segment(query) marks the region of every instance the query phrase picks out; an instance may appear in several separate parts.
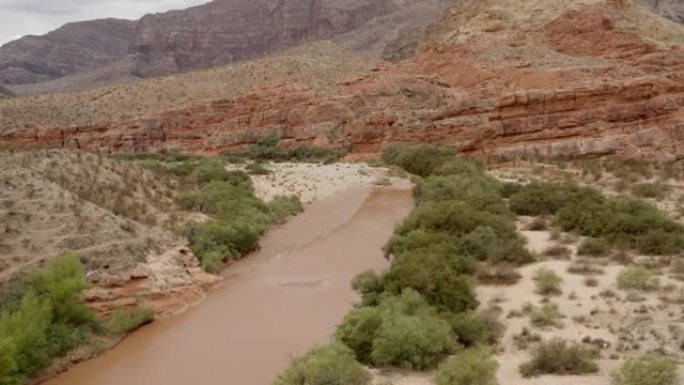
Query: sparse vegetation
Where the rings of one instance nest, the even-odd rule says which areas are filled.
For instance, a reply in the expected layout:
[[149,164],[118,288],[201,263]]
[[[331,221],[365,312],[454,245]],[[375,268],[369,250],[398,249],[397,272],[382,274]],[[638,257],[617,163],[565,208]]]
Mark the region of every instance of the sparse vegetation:
[[634,289],[632,290],[649,291],[657,290],[660,286],[660,281],[651,270],[642,266],[632,265],[625,268],[618,274],[617,281],[618,288],[625,290]]
[[630,358],[623,364],[621,368],[612,373],[613,385],[676,385],[680,383],[677,362],[670,358],[653,355],[647,355],[639,357]]
[[409,145],[398,144],[388,147],[383,153],[383,160],[389,164],[397,165],[409,172],[424,177],[430,176],[436,169],[444,164],[456,154],[456,150],[446,147],[442,147],[423,144]]
[[660,182],[656,183],[641,183],[633,185],[631,189],[632,193],[636,196],[641,198],[664,199],[668,195],[671,190],[670,186]]
[[542,268],[537,270],[533,278],[535,282],[535,290],[537,294],[544,295],[558,295],[562,294],[561,283],[562,285],[562,278],[552,270],[546,268]]
[[598,371],[598,365],[592,361],[596,355],[593,351],[589,350],[578,344],[570,344],[566,341],[559,339],[551,339],[553,340],[541,343],[534,348],[532,352],[532,359],[520,366],[520,373],[525,377],[532,377],[546,374],[565,375],[578,375],[594,373]]
[[535,308],[529,313],[530,323],[534,326],[542,328],[551,327],[562,327],[562,323],[560,321],[563,317],[559,310],[558,305],[550,303],[546,303],[540,308]]

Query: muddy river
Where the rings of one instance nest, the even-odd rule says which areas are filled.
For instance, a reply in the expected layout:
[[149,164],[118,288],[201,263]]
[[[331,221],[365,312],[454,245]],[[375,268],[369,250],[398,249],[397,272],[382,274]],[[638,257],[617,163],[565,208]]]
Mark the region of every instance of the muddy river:
[[211,293],[202,303],[181,315],[157,322],[138,331],[117,347],[97,358],[78,365],[46,384],[55,385],[268,385],[292,358],[327,340],[357,297],[350,287],[351,280],[358,273],[368,269],[382,270],[389,266],[380,249],[392,234],[394,227],[411,209],[413,203],[410,189],[361,187],[349,190],[307,206],[305,212],[267,235],[261,242],[262,249],[226,270],[225,282]]

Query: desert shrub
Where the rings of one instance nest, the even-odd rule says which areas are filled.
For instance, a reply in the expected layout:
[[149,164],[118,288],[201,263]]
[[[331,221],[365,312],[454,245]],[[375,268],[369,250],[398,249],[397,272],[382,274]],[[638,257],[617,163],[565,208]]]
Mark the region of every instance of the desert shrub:
[[[515,226],[511,218],[475,209],[467,203],[462,201],[449,201],[437,202],[430,201],[421,204],[404,220],[395,233],[395,238],[390,241],[390,246],[397,241],[396,238],[405,236],[410,232],[417,229],[422,229],[427,232],[446,233],[455,238],[461,238],[476,230],[469,241],[461,246],[467,248],[471,245],[485,244],[496,237],[496,249],[472,248],[479,258],[489,257],[490,262],[500,262],[523,263],[530,262],[534,258],[523,248],[524,243],[516,231]],[[482,250],[493,250],[499,252],[483,253]]]
[[8,304],[0,314],[0,379],[2,383],[13,384],[20,384],[48,363],[52,357],[62,355],[85,339],[88,334],[99,327],[94,312],[79,301],[79,295],[88,286],[77,254],[69,254],[54,258],[47,267],[36,271],[30,277],[27,290],[16,303]]
[[352,288],[357,292],[362,295],[362,306],[375,306],[379,304],[381,296],[385,289],[384,282],[384,277],[382,277],[373,271],[367,271],[359,274],[352,280]]
[[540,308],[536,308],[530,311],[529,315],[530,323],[534,326],[543,328],[546,327],[560,327],[563,325],[560,321],[563,317],[559,310],[558,305],[550,303],[546,303]]
[[281,162],[284,161],[292,161],[314,163],[328,163],[337,161],[346,153],[345,149],[339,148],[330,148],[313,146],[306,144],[299,144],[289,149],[283,148],[279,145],[281,141],[280,137],[276,136],[269,136],[259,140],[254,144],[249,146],[246,152],[242,153],[228,153],[225,155],[240,156],[244,156],[254,160],[268,160]]
[[337,339],[353,350],[357,358],[360,362],[368,364],[372,363],[371,356],[373,349],[373,344],[379,328],[382,326],[383,318],[380,309],[376,307],[363,307],[352,310],[338,327],[335,335]]
[[433,368],[447,356],[457,351],[458,345],[448,322],[435,316],[421,315],[409,315],[397,314],[384,320],[378,331],[373,344],[372,359],[375,365],[382,366],[390,366],[407,369],[420,370]]
[[252,162],[245,167],[245,170],[248,174],[253,175],[268,175],[272,173],[270,169],[269,169],[261,163],[257,162]]
[[296,214],[301,213],[304,209],[299,197],[294,195],[288,196],[279,195],[274,197],[268,204],[268,209],[271,217],[271,221],[278,224],[282,223],[289,217]]
[[633,265],[625,268],[618,274],[617,281],[618,288],[625,290],[630,289],[645,291],[657,290],[660,285],[660,281],[651,270],[645,267]]
[[562,294],[561,284],[563,279],[559,276],[552,270],[546,268],[542,268],[537,270],[534,276],[535,286],[535,292],[542,295],[558,295]]
[[222,221],[210,221],[202,223],[194,223],[187,226],[186,232],[192,251],[200,261],[204,269],[211,272],[217,272],[221,263],[229,260],[238,258],[257,247],[259,235],[258,231],[248,225],[236,223],[230,223]]
[[217,159],[205,160],[197,165],[192,172],[192,176],[195,181],[200,184],[205,184],[214,181],[231,181],[235,184],[247,183],[248,179],[247,175],[238,171],[233,171],[231,172],[227,171],[223,162]]
[[277,145],[281,142],[280,137],[274,136],[269,136],[259,140],[254,144],[249,146],[246,153],[251,159],[272,160],[279,160],[286,157],[285,151]]
[[600,238],[587,238],[579,245],[578,250],[578,255],[598,257],[607,255],[611,251],[611,246],[609,242],[604,239]]
[[638,197],[644,198],[663,199],[668,195],[671,190],[670,186],[663,183],[660,182],[656,183],[646,183],[634,184],[631,188],[632,194]]
[[135,330],[153,321],[155,316],[154,311],[148,308],[138,308],[133,310],[129,310],[120,307],[115,309],[105,324],[106,329],[111,333],[115,335],[122,335]]
[[287,153],[287,158],[292,161],[315,163],[329,163],[337,161],[345,155],[346,151],[341,148],[328,148],[311,146],[306,144],[302,144],[296,146]]
[[494,309],[485,309],[487,310],[477,312],[473,311],[451,314],[448,319],[460,343],[467,347],[474,347],[486,345],[495,345],[503,335],[506,327],[498,320],[498,312]]
[[444,164],[456,154],[455,150],[450,148],[424,144],[407,145],[405,144],[398,144],[391,146],[384,150],[383,155],[383,160],[389,164],[397,165],[409,172],[424,177],[429,176],[438,168]]
[[512,285],[518,282],[522,277],[518,271],[513,267],[509,265],[494,265],[482,264],[477,267],[476,277],[480,283],[492,285]]
[[628,359],[620,368],[612,373],[613,385],[676,385],[680,383],[677,362],[670,358],[652,355],[647,355]]
[[478,303],[471,287],[470,279],[460,269],[467,264],[462,256],[447,254],[439,254],[417,250],[407,255],[403,255],[394,262],[390,270],[385,277],[385,288],[390,292],[398,294],[408,288],[414,289],[421,294],[432,304],[441,310],[458,312],[478,307]]
[[501,186],[500,192],[502,197],[508,199],[512,196],[518,193],[523,189],[523,185],[518,183],[512,183],[508,182],[506,183],[502,183]]
[[569,259],[572,255],[572,250],[567,247],[560,245],[554,245],[547,248],[543,251],[543,255],[547,257],[562,259]]
[[569,202],[584,200],[594,201],[603,199],[597,191],[580,187],[574,184],[565,183],[561,184],[543,183],[534,183],[527,186],[522,187],[521,191],[511,196],[509,201],[509,205],[512,211],[519,215],[533,216],[548,215],[554,215]]
[[279,375],[273,383],[275,385],[326,385],[333,384],[356,385],[365,385],[370,384],[371,377],[355,359],[353,351],[341,343],[332,343],[327,345],[314,348],[303,356],[293,360],[289,367]]
[[619,244],[626,245],[649,255],[673,254],[684,249],[684,227],[670,219],[662,212],[650,204],[634,200],[607,199],[595,190],[567,183],[535,183],[522,187],[521,191],[511,196],[509,204],[512,211],[520,215],[556,215],[556,223],[564,231],[573,231],[585,236],[604,239],[612,245]]
[[598,371],[598,366],[592,361],[595,357],[595,353],[578,344],[568,344],[568,342],[560,339],[551,339],[553,340],[541,343],[533,349],[531,360],[521,365],[519,369],[521,374],[525,377],[537,376],[546,374],[563,375],[578,375],[594,373]]
[[478,348],[476,349],[466,349],[451,357],[440,365],[437,374],[437,385],[497,385],[496,374],[499,366],[489,350],[485,348]]
[[527,230],[530,231],[542,231],[547,230],[548,226],[546,218],[542,216],[543,217],[537,217],[527,226]]

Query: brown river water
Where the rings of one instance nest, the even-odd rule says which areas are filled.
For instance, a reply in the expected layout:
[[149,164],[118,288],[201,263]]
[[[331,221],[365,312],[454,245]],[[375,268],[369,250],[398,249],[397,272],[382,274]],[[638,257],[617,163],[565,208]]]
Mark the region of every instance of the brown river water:
[[380,248],[390,237],[396,224],[411,210],[413,203],[410,189],[402,189],[366,186],[349,190],[307,206],[306,211],[263,237],[260,250],[232,266],[226,271],[224,283],[216,289],[199,305],[178,316],[156,322],[136,332],[117,347],[92,360],[82,363],[47,383],[55,385],[268,385],[293,357],[302,354],[315,345],[325,343],[358,297],[350,287],[351,280],[358,273],[369,269],[382,270],[389,267]]

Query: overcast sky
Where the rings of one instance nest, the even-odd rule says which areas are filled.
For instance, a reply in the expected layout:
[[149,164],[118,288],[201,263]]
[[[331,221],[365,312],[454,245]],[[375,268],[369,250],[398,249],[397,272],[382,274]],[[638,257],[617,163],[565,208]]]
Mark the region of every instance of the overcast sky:
[[136,19],[147,13],[158,12],[174,9],[182,9],[191,6],[209,2],[209,0],[0,0],[0,45],[25,35],[41,35],[55,29],[68,22],[111,17],[119,18]]

